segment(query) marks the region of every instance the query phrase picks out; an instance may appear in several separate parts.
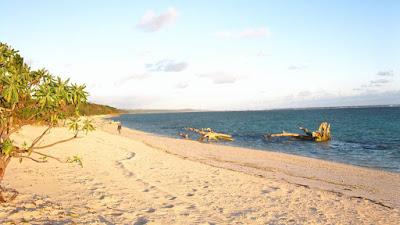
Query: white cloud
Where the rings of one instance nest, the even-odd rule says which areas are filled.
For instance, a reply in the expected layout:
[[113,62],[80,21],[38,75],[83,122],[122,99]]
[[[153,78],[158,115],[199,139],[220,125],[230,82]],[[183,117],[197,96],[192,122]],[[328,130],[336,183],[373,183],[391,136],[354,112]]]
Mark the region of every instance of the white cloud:
[[150,56],[152,53],[152,51],[150,50],[142,50],[138,52],[137,55],[139,58],[142,58]]
[[172,23],[177,19],[178,15],[178,12],[173,6],[166,11],[160,14],[161,15],[156,15],[156,14],[153,10],[149,10],[145,13],[136,26],[138,28],[144,31],[149,32],[153,32],[158,31],[162,28]]
[[386,71],[380,71],[376,74],[379,76],[383,76],[388,77],[394,76],[394,74],[393,70],[388,70]]
[[261,27],[259,28],[250,28],[246,29],[243,31],[239,33],[239,37],[242,38],[262,38],[266,37],[270,35],[270,31],[266,28],[265,27]]
[[393,82],[393,80],[391,80],[382,78],[380,79],[370,80],[368,84],[364,84],[362,85],[358,88],[353,88],[353,91],[368,93],[367,92],[375,91]]
[[230,74],[225,73],[221,72],[217,72],[213,73],[201,74],[196,75],[199,77],[208,78],[212,79],[213,83],[216,84],[228,84],[236,82],[236,77]]
[[374,86],[378,87],[391,82],[390,80],[386,79],[377,79],[375,80],[371,80],[370,82],[370,86]]
[[176,62],[172,60],[164,59],[166,60],[161,60],[155,63],[150,63],[145,65],[147,70],[149,71],[156,72],[162,72],[160,71],[167,72],[180,72],[186,69],[188,65],[188,63],[186,62]]
[[364,92],[364,93],[374,91],[378,88],[385,87],[389,84],[395,81],[385,78],[394,76],[394,72],[391,70],[387,70],[385,71],[380,71],[376,73],[376,75],[382,77],[386,77],[372,80],[370,80],[368,84],[364,84],[362,85],[358,88],[353,88],[353,91]]
[[257,52],[256,56],[259,57],[264,57],[268,55],[263,51],[261,50]]
[[178,83],[174,85],[174,88],[177,89],[184,89],[188,87],[190,85],[186,82],[180,82],[182,83]]
[[299,70],[307,68],[307,66],[301,65],[290,65],[288,68],[288,70]]
[[141,108],[139,109],[153,108],[152,105],[166,100],[161,96],[157,95],[153,95],[144,93],[145,94],[138,94],[123,96],[90,96],[90,101],[93,101],[100,104],[104,104],[116,107],[122,109],[136,109]]
[[241,31],[219,31],[215,33],[215,35],[217,38],[226,39],[251,39],[264,38],[270,36],[271,33],[268,28],[264,27],[260,27],[256,28],[247,28]]
[[216,84],[227,84],[236,82],[236,78],[232,76],[224,76],[220,77],[214,78],[213,82]]
[[301,98],[303,98],[308,97],[312,95],[312,92],[310,91],[302,91],[298,93],[297,96]]
[[308,99],[303,101],[299,101],[295,103],[288,104],[288,105],[296,107],[296,105],[300,107],[317,107],[340,106],[349,106],[372,105],[396,104],[400,103],[399,99],[400,95],[400,91],[391,91],[379,92],[371,90],[355,95],[336,96]]
[[217,31],[216,33],[215,31],[215,35],[217,38],[226,39],[233,38],[234,34],[232,32],[224,31]]
[[136,74],[129,76],[121,78],[121,79],[114,83],[116,87],[117,86],[120,86],[132,80],[141,80],[149,77],[149,75],[145,73],[141,73],[143,74]]

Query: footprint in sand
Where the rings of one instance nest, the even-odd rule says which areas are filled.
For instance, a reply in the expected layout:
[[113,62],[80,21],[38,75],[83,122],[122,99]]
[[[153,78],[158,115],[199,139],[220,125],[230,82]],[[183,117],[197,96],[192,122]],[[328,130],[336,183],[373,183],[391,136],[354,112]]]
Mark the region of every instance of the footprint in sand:
[[141,217],[137,218],[137,219],[134,223],[133,225],[143,225],[148,223],[148,219],[144,217]]
[[192,204],[193,205],[189,205],[187,208],[186,206],[186,209],[191,210],[196,209],[196,205]]
[[310,207],[309,210],[310,213],[312,214],[316,214],[318,210],[318,209],[314,207]]
[[272,187],[268,187],[262,190],[261,191],[262,194],[266,194],[274,192],[280,189],[281,188],[270,186]]
[[189,212],[183,211],[179,213],[179,215],[184,216],[188,216],[191,214]]
[[167,199],[170,200],[174,200],[178,197],[168,195],[164,197]]
[[124,171],[123,175],[128,176],[126,177],[130,177],[134,176],[134,173],[130,172],[131,171],[127,172],[129,171]]
[[162,207],[163,208],[172,208],[175,206],[172,204],[164,203]]
[[142,211],[148,213],[153,213],[157,210],[156,209],[149,207],[151,208],[145,209]]

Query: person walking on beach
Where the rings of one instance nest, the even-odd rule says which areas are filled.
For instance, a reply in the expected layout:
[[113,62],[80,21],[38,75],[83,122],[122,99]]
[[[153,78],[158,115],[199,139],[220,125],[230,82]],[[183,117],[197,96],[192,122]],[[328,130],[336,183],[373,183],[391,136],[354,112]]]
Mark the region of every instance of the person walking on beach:
[[117,131],[118,129],[119,134],[121,134],[122,125],[121,122],[118,122]]

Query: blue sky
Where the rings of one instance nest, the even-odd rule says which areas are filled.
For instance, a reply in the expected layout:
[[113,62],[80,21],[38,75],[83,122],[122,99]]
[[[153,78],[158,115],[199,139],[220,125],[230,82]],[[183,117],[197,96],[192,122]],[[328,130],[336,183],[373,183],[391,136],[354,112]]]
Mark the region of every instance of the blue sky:
[[400,13],[400,1],[196,1],[35,1],[1,0],[0,5],[0,41],[5,42],[18,49],[33,68],[47,67],[52,73],[65,77],[71,77],[73,81],[87,84],[91,101],[108,104],[123,108],[186,108],[226,110],[349,105],[400,104]]

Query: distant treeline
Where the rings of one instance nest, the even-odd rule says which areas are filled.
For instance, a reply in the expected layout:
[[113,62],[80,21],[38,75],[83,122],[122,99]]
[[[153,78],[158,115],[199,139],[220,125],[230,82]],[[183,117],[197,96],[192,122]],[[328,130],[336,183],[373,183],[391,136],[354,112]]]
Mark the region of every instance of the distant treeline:
[[[96,115],[115,114],[124,113],[124,111],[110,106],[97,104],[93,103],[84,103],[79,106],[79,111],[80,115],[88,116],[91,115]],[[73,110],[75,109],[71,108],[70,111],[71,113],[75,112]]]

